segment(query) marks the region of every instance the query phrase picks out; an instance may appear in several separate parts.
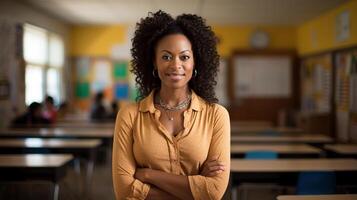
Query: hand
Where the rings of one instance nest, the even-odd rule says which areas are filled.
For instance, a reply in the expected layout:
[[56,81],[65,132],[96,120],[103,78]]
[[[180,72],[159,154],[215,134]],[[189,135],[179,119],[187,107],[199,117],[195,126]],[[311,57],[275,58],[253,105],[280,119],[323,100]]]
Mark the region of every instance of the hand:
[[200,175],[208,177],[212,177],[217,175],[221,173],[225,170],[225,166],[223,162],[218,161],[218,156],[215,156],[210,159],[207,159],[203,165],[201,171]]
[[146,183],[150,174],[152,170],[149,168],[137,168],[135,173],[134,177],[142,182]]

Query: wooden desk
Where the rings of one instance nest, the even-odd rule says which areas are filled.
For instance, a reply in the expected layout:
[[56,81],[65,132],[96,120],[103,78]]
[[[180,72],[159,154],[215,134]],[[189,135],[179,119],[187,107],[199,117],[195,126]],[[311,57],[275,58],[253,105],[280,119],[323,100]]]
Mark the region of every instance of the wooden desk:
[[[17,138],[13,139],[0,139],[0,154],[33,153],[68,153],[72,154],[77,158],[83,158],[87,163],[87,170],[85,175],[86,181],[86,188],[89,189],[90,184],[92,180],[94,169],[94,165],[96,158],[96,154],[98,149],[101,144],[101,140],[97,139],[52,139],[30,138],[25,139],[23,138]],[[78,164],[77,169],[78,173],[80,170],[80,164],[79,160],[76,160]]]
[[115,123],[113,122],[99,122],[81,121],[77,121],[71,122],[68,121],[64,122],[58,122],[54,124],[51,124],[50,127],[55,128],[83,128],[87,129],[96,128],[104,128],[114,129],[115,125]]
[[243,121],[231,121],[231,126],[238,127],[256,127],[269,128],[273,127],[272,122],[268,121],[256,120],[243,120],[245,121],[241,120]]
[[291,172],[314,171],[357,171],[357,160],[353,159],[287,159],[265,160],[257,160],[235,159],[231,159],[231,172],[252,172],[256,173],[263,172]]
[[353,157],[357,157],[357,144],[329,144],[324,146],[324,149],[331,151],[341,156]]
[[332,195],[282,195],[277,197],[277,200],[356,200],[357,198],[357,194],[334,194]]
[[0,147],[3,148],[19,148],[17,147],[26,148],[40,148],[61,149],[81,149],[94,148],[98,147],[101,143],[102,142],[98,139],[47,139],[33,138],[23,139],[20,138],[16,139],[0,139]]
[[73,159],[72,155],[65,154],[59,155],[48,155],[30,154],[25,155],[0,155],[0,181],[12,181],[28,179],[37,180],[45,180],[50,181],[54,183],[54,199],[57,200],[59,192],[59,186],[58,182],[65,176],[66,172],[66,165]]
[[297,134],[302,133],[305,131],[303,129],[297,128],[279,127],[268,127],[250,126],[239,126],[231,125],[231,131],[232,135],[243,134],[260,134],[264,135],[271,134]]
[[298,175],[300,172],[311,171],[334,171],[336,174],[336,183],[342,185],[356,185],[357,171],[357,159],[316,159],[308,158],[306,159],[287,159],[265,160],[257,160],[235,159],[231,159],[231,170],[233,183],[238,184],[241,182],[276,182],[285,185],[295,185],[297,180]]
[[303,143],[314,144],[329,143],[333,142],[333,138],[323,135],[303,134],[298,134],[296,135],[290,135],[270,136],[257,136],[237,135],[232,135],[231,138],[231,142],[234,143],[286,143]]
[[12,129],[1,129],[0,132],[0,137],[23,137],[27,138],[28,137],[51,138],[75,138],[106,139],[110,139],[113,137],[114,129],[106,128],[108,129],[102,129],[94,128],[90,129],[70,128],[38,128],[40,129],[32,128],[16,128]]
[[35,124],[30,126],[26,125],[17,125],[11,128],[27,129],[30,128],[30,129],[35,128],[77,128],[86,129],[88,130],[93,128],[100,129],[114,129],[115,125],[115,123],[111,121],[112,122],[100,122],[82,121],[60,121],[62,122],[57,122],[53,124]]
[[112,141],[114,129],[105,128],[80,129],[82,128],[15,128],[9,129],[0,129],[0,138],[55,138],[78,139],[102,139],[102,144],[98,152],[103,155],[100,156],[102,163],[110,160],[109,155],[110,157],[111,146],[113,142]]
[[323,151],[320,149],[309,145],[303,144],[241,144],[233,143],[231,146],[231,153],[232,157],[243,157],[245,153],[249,152],[250,151],[272,151],[278,153],[280,158],[293,157],[295,158],[300,157],[318,157]]

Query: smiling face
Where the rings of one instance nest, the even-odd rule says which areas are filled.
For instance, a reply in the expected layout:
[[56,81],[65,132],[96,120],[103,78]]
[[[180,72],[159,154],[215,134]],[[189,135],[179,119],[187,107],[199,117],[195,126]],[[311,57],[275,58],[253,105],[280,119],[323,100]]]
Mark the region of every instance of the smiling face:
[[182,34],[172,34],[164,37],[158,41],[155,51],[155,58],[154,63],[155,67],[158,71],[158,74],[161,81],[161,88],[166,89],[173,89],[186,88],[188,87],[188,83],[191,78],[194,67],[194,61],[192,49],[191,44],[187,37]]

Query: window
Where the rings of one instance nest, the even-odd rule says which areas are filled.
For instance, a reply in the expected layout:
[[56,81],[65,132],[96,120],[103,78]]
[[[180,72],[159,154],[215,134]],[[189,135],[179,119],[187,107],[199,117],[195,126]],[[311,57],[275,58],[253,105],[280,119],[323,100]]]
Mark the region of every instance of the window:
[[46,94],[53,97],[58,104],[63,99],[62,82],[62,71],[64,64],[64,43],[61,37],[44,29],[32,25],[26,24],[24,26],[24,36],[23,40],[24,44],[24,58],[26,63],[25,74],[25,98],[27,106],[34,101],[38,102],[42,102]]

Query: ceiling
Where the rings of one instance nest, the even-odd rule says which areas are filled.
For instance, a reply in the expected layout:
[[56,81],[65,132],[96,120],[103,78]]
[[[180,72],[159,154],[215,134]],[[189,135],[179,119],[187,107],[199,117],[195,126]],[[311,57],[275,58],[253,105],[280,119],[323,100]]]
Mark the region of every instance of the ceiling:
[[127,24],[131,24],[136,22],[141,18],[147,16],[148,11],[156,11],[161,9],[175,16],[182,13],[194,13],[203,16],[211,24],[238,24],[242,25],[246,24],[269,25],[296,25],[313,18],[348,1],[349,0],[21,0],[25,3],[42,10],[70,24],[116,24],[120,23]]

